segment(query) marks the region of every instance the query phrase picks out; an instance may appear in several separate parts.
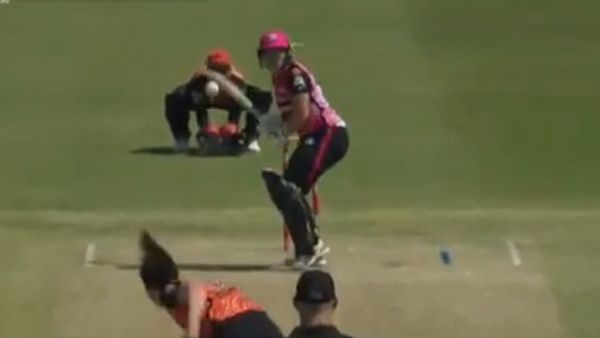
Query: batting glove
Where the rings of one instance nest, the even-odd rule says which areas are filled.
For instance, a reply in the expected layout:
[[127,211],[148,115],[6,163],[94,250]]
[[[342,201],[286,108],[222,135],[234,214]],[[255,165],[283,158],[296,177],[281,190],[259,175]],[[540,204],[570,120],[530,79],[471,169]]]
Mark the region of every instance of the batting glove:
[[285,127],[280,114],[276,114],[268,113],[269,114],[264,114],[260,116],[259,121],[259,128],[261,132],[269,136],[279,140],[286,137],[286,132]]

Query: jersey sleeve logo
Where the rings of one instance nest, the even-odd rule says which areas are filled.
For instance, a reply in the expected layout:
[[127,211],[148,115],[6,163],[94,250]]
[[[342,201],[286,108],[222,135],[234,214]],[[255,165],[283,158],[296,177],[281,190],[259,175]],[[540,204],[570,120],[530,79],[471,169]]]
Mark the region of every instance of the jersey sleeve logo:
[[308,90],[308,86],[304,77],[305,76],[300,75],[296,75],[295,77],[294,75],[293,84],[294,90],[297,92],[304,92]]

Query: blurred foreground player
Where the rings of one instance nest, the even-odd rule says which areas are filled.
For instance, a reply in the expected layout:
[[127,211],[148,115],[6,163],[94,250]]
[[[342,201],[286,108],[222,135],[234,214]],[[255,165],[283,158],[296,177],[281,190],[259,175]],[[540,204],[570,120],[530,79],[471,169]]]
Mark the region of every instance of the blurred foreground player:
[[184,337],[189,338],[282,338],[283,336],[279,328],[270,318],[260,305],[250,299],[238,288],[226,286],[219,282],[211,283],[180,279],[176,264],[167,251],[158,244],[150,234],[144,231],[141,235],[139,243],[142,254],[142,260],[139,273],[147,294],[151,301],[166,311],[184,331]]
[[308,270],[301,275],[297,283],[296,289],[296,293],[293,299],[294,306],[298,313],[300,323],[289,335],[290,338],[351,338],[351,337],[341,333],[334,323],[334,314],[338,304],[338,300],[336,294],[334,281],[331,275],[325,271],[317,270]]
[[[252,152],[260,151],[258,140],[259,135],[257,127],[258,121],[252,114],[246,114],[245,123],[245,128],[241,131],[240,124],[242,109],[226,92],[220,91],[218,85],[203,75],[203,69],[207,68],[223,74],[240,88],[245,88],[246,84],[242,74],[237,71],[227,51],[220,49],[214,49],[207,57],[204,65],[194,73],[189,81],[177,87],[165,97],[165,115],[175,142],[175,150],[180,151],[188,151],[191,134],[189,126],[190,111],[195,111],[198,128],[196,137],[200,150],[211,152],[216,149],[222,149],[234,151],[239,150],[246,150]],[[211,123],[208,112],[209,109],[218,109],[228,111],[227,124],[218,127]]]

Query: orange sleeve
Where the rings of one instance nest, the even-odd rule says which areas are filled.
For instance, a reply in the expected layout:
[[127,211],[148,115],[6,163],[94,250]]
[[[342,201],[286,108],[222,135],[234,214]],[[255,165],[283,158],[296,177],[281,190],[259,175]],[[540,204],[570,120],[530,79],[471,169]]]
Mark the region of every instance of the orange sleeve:
[[254,310],[258,311],[262,311],[262,307],[250,299],[238,289],[234,287],[229,287],[215,293],[212,295],[209,294],[211,305],[207,312],[207,316],[211,321],[220,322],[245,312]]

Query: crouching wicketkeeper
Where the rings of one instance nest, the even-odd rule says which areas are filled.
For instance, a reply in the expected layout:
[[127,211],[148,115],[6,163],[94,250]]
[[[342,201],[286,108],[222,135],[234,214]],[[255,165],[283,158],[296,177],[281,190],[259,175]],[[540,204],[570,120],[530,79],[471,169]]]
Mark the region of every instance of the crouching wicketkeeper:
[[[236,151],[245,150],[253,152],[259,152],[260,148],[258,143],[259,133],[257,128],[258,122],[252,114],[246,113],[245,126],[242,130],[240,124],[241,115],[243,110],[225,91],[221,91],[203,75],[203,70],[207,68],[220,73],[224,75],[241,89],[247,90],[247,85],[241,73],[236,70],[227,51],[220,49],[216,49],[209,54],[203,67],[196,71],[188,82],[177,87],[165,96],[165,115],[175,142],[175,150],[180,151],[188,151],[191,134],[189,126],[190,112],[195,111],[198,128],[196,138],[201,151],[210,152],[217,149],[228,151]],[[209,109],[225,110],[228,114],[227,123],[222,126],[218,127],[211,123],[208,112]],[[214,85],[208,89],[207,85]]]

